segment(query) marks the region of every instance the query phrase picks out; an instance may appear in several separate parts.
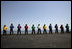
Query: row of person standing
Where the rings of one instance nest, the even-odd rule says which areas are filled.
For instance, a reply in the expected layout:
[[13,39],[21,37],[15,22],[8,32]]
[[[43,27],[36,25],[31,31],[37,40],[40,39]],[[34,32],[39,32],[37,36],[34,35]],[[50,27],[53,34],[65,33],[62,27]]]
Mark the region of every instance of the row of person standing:
[[[12,23],[10,26],[10,35],[15,33],[13,31],[14,26]],[[21,35],[21,28],[22,28],[19,23],[17,27],[18,28],[17,33],[18,35],[20,33]],[[43,27],[44,31],[43,29],[43,34],[47,34],[47,29],[46,31],[47,27],[45,23]],[[39,23],[37,27],[38,29],[38,30],[37,34],[41,34],[41,27]],[[7,30],[6,24],[5,26],[4,24],[3,30],[3,34],[7,34],[6,30]],[[25,34],[28,34],[28,25],[26,24],[24,28],[25,28]],[[35,28],[34,23],[31,28],[32,28],[32,34],[35,34]],[[49,28],[49,33],[53,34],[52,33],[52,25],[50,23]],[[63,25],[60,26],[61,32],[62,33],[64,33],[64,29]],[[56,23],[55,28],[55,33],[58,33],[58,27]],[[66,28],[66,32],[69,32],[69,27],[67,23],[65,27]]]

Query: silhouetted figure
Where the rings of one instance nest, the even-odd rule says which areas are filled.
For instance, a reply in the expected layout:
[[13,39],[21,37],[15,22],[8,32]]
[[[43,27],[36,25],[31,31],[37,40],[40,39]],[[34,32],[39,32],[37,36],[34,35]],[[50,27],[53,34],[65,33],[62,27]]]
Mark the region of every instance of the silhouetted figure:
[[64,33],[64,29],[63,25],[60,26],[61,32],[62,33]]
[[46,31],[47,28],[45,24],[44,23],[43,30],[44,28],[43,34],[47,34],[47,29]]
[[20,24],[18,24],[17,29],[18,27],[17,34],[19,34],[19,31],[21,36],[21,29],[20,31],[21,28]]
[[58,33],[58,27],[56,23],[55,28],[55,33]]
[[41,34],[41,28],[39,23],[37,27],[38,29],[38,30],[37,34]]
[[25,34],[28,34],[28,27],[26,23],[25,28]]
[[13,24],[11,24],[10,29],[10,35],[14,33],[13,30],[14,27]]
[[49,33],[53,34],[52,33],[52,25],[50,23],[49,28]]
[[69,33],[69,27],[67,23],[65,27],[66,28],[66,32]]
[[6,35],[8,33],[6,32],[7,28],[6,25],[4,25],[3,30],[3,35]]
[[32,28],[32,35],[34,33],[35,35],[35,27],[33,23]]

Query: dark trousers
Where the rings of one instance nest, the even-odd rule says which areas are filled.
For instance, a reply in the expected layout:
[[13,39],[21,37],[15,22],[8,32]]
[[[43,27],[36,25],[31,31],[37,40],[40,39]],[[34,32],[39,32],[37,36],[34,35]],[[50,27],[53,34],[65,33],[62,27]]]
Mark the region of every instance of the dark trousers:
[[35,34],[35,29],[32,29],[32,34]]
[[41,34],[41,29],[38,29],[38,33],[36,34]]
[[19,29],[18,28],[17,33],[18,35],[20,31],[20,35],[21,34],[21,30]]
[[6,30],[3,30],[3,35],[6,35],[7,34]]
[[52,34],[52,29],[50,29],[49,32],[50,33]]
[[11,30],[10,28],[10,35],[14,33],[12,28]]
[[64,29],[61,29],[61,33],[64,33]]
[[56,28],[55,33],[58,33],[58,29],[57,30]]
[[46,28],[45,30],[44,28],[43,34],[47,34]]
[[69,33],[69,29],[66,29],[66,32]]
[[28,29],[25,29],[25,34],[28,34]]

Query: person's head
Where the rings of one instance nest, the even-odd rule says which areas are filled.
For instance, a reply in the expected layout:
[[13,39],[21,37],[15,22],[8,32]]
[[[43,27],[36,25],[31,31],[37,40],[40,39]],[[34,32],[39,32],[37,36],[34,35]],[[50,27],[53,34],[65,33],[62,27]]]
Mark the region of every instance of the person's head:
[[46,25],[45,23],[44,26]]
[[40,24],[37,25],[40,26]]
[[33,25],[34,27],[34,24]]
[[69,25],[67,24],[66,24],[67,26]]
[[3,26],[6,27],[6,25]]
[[20,26],[20,24],[17,25]]
[[57,24],[56,25],[57,27]]
[[13,25],[12,22],[11,25]]
[[50,23],[50,25],[51,25],[51,24]]
[[63,26],[62,24],[61,26]]
[[27,27],[27,24],[26,25]]

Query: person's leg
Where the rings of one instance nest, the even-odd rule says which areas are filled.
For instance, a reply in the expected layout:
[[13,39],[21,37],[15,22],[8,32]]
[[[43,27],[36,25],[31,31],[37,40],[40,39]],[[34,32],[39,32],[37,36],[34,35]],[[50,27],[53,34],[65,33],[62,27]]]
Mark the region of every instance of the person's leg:
[[25,34],[27,34],[28,33],[26,28],[25,31],[26,29]]
[[51,28],[50,30],[50,35],[51,33]]
[[44,28],[44,30],[44,35],[46,32]]
[[57,34],[58,33],[58,29],[56,29]]
[[56,28],[55,33],[58,33],[58,29],[57,30]]
[[63,32],[64,34],[64,30],[63,28]]
[[58,29],[56,29],[55,33],[58,33]]
[[41,33],[41,28],[40,30],[40,35]]
[[35,31],[34,29],[34,33],[35,35]]
[[47,34],[47,30],[45,29],[46,34]]
[[5,30],[3,30],[3,35],[5,35]]
[[34,35],[34,29],[32,30],[33,32]]
[[61,32],[62,34],[62,30],[61,28]]
[[13,35],[14,33],[14,31],[12,30]]
[[21,34],[21,29],[20,31],[20,36]]
[[68,32],[69,34],[69,30],[68,28]]
[[50,33],[50,28],[49,30],[49,35]]
[[44,29],[45,34],[46,34],[46,30]]
[[62,33],[64,33],[64,30],[62,28]]
[[17,30],[17,36],[19,34],[19,30]]
[[28,33],[28,28],[27,30],[27,35]]
[[69,29],[67,29],[67,33],[69,33]]
[[13,33],[13,28],[12,30],[12,35]]
[[67,33],[67,28],[66,31]]
[[20,28],[19,30],[19,35],[20,33]]
[[67,28],[65,32],[67,33]]
[[3,36],[4,34],[4,29],[3,31]]
[[51,30],[51,35],[52,33],[52,28]]
[[10,29],[10,35],[13,34],[13,29]]
[[27,28],[26,30],[26,35],[27,33]]
[[38,33],[36,34],[39,34],[39,30],[38,28]]
[[11,34],[11,28],[10,30],[10,36]]
[[7,35],[6,29],[5,31],[5,35]]

